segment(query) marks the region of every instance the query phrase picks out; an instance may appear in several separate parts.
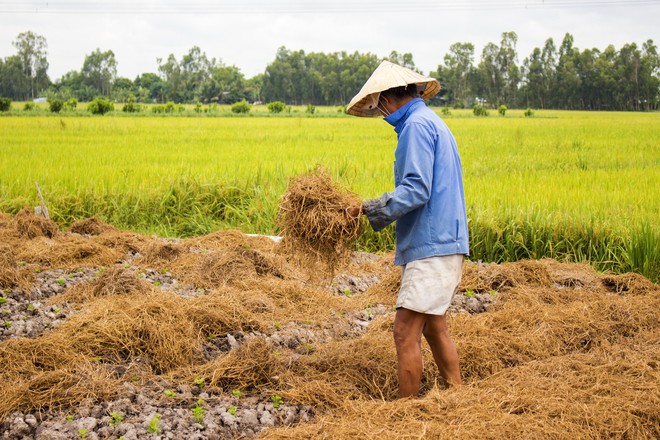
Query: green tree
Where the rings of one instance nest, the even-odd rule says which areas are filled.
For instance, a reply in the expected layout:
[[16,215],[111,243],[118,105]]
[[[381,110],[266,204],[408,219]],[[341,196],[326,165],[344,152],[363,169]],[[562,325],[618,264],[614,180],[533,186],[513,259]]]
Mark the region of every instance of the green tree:
[[34,33],[30,31],[19,33],[13,44],[17,51],[17,54],[20,60],[23,74],[26,79],[26,87],[23,93],[23,99],[34,99],[39,91],[47,88],[50,82],[47,73],[48,68],[47,53],[47,43],[45,37]]
[[206,55],[197,45],[190,49],[188,53],[182,57],[180,64],[181,86],[179,94],[184,102],[192,102],[200,99],[204,85],[210,80],[212,70],[216,64],[216,59],[209,59]]
[[283,46],[277,49],[275,60],[266,67],[264,76],[263,87],[263,94],[265,99],[270,102],[275,101],[292,102],[294,97],[293,68],[289,62],[290,52]]
[[521,72],[522,78],[522,88],[521,93],[524,98],[522,104],[527,107],[532,106],[538,108],[547,108],[550,104],[550,99],[556,75],[556,49],[552,37],[546,40],[543,48],[535,48],[530,56],[525,58]]
[[535,47],[532,53],[529,57],[524,59],[521,69],[523,79],[521,93],[524,98],[524,103],[527,107],[532,106],[539,108],[543,108],[544,98],[541,86],[541,80],[543,76],[543,67],[541,57],[541,49]]
[[181,68],[178,61],[174,55],[170,54],[165,62],[160,58],[157,59],[158,69],[165,86],[164,88],[163,101],[170,100],[180,102],[183,100],[183,84]]
[[573,47],[574,37],[568,32],[560,44],[555,81],[553,87],[554,92],[553,99],[555,108],[576,109],[581,108],[580,103],[580,93],[581,81],[580,74],[578,70],[579,54],[578,48]]
[[236,66],[231,66],[217,65],[211,69],[211,77],[206,83],[203,89],[203,96],[206,101],[216,101],[220,103],[229,104],[235,103],[244,100],[248,98],[248,93],[246,89],[246,81],[244,76]]
[[231,110],[233,113],[242,114],[246,114],[250,112],[252,106],[249,104],[244,100],[241,101],[237,102],[236,102],[231,106]]
[[490,103],[497,103],[501,95],[502,83],[501,72],[498,66],[497,58],[499,53],[499,47],[493,43],[487,43],[482,50],[481,60],[478,66],[478,70],[480,79],[480,83],[477,94],[484,98]]
[[85,57],[81,71],[82,83],[91,88],[99,95],[110,97],[112,92],[112,88],[117,75],[117,64],[113,50],[102,52],[98,48]]
[[503,32],[501,41],[496,59],[498,68],[500,72],[499,76],[501,81],[500,93],[498,97],[499,104],[511,103],[515,103],[517,98],[517,93],[520,80],[520,71],[517,65],[517,52],[516,48],[517,42],[517,34],[514,32]]
[[11,99],[6,97],[0,97],[0,112],[5,112],[10,110],[11,108]]
[[450,103],[459,102],[465,104],[472,92],[469,81],[470,76],[474,69],[474,45],[471,43],[455,43],[450,46],[449,51],[444,57],[444,68],[438,65],[438,73],[442,73],[442,82],[446,85],[447,91],[447,98]]
[[104,98],[97,98],[90,102],[88,106],[88,111],[93,114],[102,115],[110,111],[114,110],[114,104],[110,101]]
[[255,101],[263,102],[264,100],[262,92],[264,74],[258,74],[251,78],[245,80],[244,85],[244,91],[248,100],[252,102],[257,102]]
[[129,95],[133,94],[134,84],[129,78],[119,77],[115,79],[113,86],[112,98],[117,101],[124,102],[128,99]]
[[389,61],[402,66],[408,68],[412,70],[417,70],[413,59],[413,55],[410,53],[405,53],[401,54],[394,50],[392,50],[388,58],[388,62]]
[[62,109],[64,107],[64,103],[62,100],[58,99],[49,99],[48,102],[49,106],[49,110],[54,113],[59,113]]
[[0,61],[0,96],[5,96],[15,100],[26,100],[26,90],[30,89],[30,84],[24,74],[21,60],[18,55],[12,55]]
[[165,98],[165,91],[166,87],[165,83],[161,77],[154,73],[144,73],[137,76],[133,83],[134,83],[134,88],[136,92],[136,97],[139,101],[144,102],[153,101],[164,102]]
[[284,111],[286,107],[286,103],[279,101],[274,101],[269,103],[268,103],[267,107],[270,113],[280,113]]
[[262,95],[265,101],[281,101],[294,104],[331,105],[344,105],[360,88],[380,62],[379,58],[371,54],[367,54],[340,52],[330,54],[316,53],[307,54],[303,51],[292,52],[281,46],[277,52],[275,60],[267,66],[263,79]]
[[639,83],[640,109],[648,111],[651,110],[657,110],[660,103],[660,57],[653,41],[650,39],[642,44],[642,54],[640,62],[640,78]]
[[178,61],[174,55],[170,54],[166,61],[157,58],[159,72],[164,83],[164,95],[163,99],[175,102],[195,102],[203,99],[207,101],[214,101],[218,99],[219,88],[212,78],[212,73],[216,66],[222,66],[222,62],[217,62],[214,58],[210,60],[198,46],[194,46]]

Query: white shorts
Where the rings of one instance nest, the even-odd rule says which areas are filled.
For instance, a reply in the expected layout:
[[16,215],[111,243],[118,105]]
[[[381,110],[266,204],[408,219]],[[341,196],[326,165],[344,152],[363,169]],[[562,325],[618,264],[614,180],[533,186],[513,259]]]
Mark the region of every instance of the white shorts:
[[412,261],[402,267],[401,287],[397,299],[396,308],[403,308],[422,313],[437,315],[444,315],[449,307],[453,296],[457,290],[461,279],[464,255],[460,254],[438,256]]

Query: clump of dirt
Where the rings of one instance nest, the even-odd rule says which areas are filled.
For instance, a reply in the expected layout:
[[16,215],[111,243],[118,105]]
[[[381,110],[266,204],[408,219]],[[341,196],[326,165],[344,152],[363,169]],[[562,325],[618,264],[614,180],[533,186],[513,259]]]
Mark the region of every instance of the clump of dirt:
[[280,204],[277,221],[285,241],[285,245],[294,250],[316,256],[333,268],[347,255],[351,245],[358,237],[361,223],[360,218],[349,214],[346,208],[360,206],[361,200],[354,194],[338,185],[327,172],[320,168],[311,172],[290,179],[287,191]]

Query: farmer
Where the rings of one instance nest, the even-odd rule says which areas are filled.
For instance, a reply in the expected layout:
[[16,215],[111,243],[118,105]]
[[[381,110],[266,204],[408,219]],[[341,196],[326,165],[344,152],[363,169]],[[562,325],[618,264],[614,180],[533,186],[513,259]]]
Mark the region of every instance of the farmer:
[[435,95],[441,89],[438,81],[384,60],[348,105],[347,113],[364,117],[384,116],[384,120],[394,127],[398,140],[395,152],[394,172],[395,188],[376,199],[364,201],[361,207],[350,207],[348,212],[356,216],[364,213],[375,231],[381,230],[392,222],[396,222],[396,249],[394,265],[402,265],[401,286],[397,297],[394,325],[394,339],[397,353],[399,389],[399,397],[418,396],[423,369],[421,346],[421,335],[428,341],[441,376],[451,385],[461,385],[461,378],[457,350],[449,334],[445,315],[460,281],[464,258],[468,253],[468,230],[460,160],[455,139],[446,125],[423,101]]

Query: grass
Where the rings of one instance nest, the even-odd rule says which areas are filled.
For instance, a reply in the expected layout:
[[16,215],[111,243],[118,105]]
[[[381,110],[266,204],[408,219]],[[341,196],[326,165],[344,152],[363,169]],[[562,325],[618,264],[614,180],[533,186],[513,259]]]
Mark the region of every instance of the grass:
[[[381,120],[354,118],[335,113],[336,108],[318,108],[315,116],[304,115],[301,107],[286,117],[267,117],[257,108],[253,117],[195,117],[186,110],[185,117],[112,114],[101,117],[79,117],[83,109],[73,114],[24,116],[16,111],[0,118],[0,210],[14,213],[24,206],[37,206],[38,200],[34,182],[39,182],[52,217],[65,226],[82,217],[97,216],[117,227],[169,236],[192,236],[223,228],[236,228],[248,233],[278,234],[273,220],[289,178],[322,164],[335,178],[365,198],[373,198],[392,188],[392,159],[396,139],[392,128]],[[532,119],[523,117],[523,111],[508,110],[507,116],[474,117],[468,110],[454,110],[444,117],[457,139],[462,159],[470,223],[472,259],[499,261],[546,257],[592,262],[601,270],[635,270],[658,281],[660,197],[657,187],[660,175],[660,113],[642,113],[537,111]],[[364,250],[384,250],[393,247],[394,231],[389,227],[383,234],[365,233],[359,245]]]

